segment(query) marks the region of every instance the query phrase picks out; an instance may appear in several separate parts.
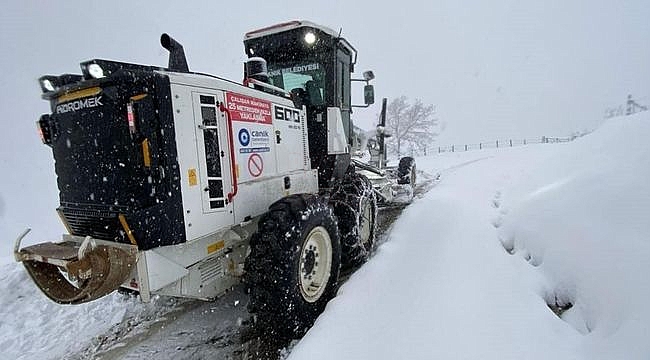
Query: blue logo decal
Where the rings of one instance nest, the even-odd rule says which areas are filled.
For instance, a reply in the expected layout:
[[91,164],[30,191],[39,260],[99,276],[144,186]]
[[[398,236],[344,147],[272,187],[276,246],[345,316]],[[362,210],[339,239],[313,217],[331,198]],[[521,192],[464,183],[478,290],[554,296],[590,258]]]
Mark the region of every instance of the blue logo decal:
[[247,146],[250,142],[250,135],[247,129],[241,129],[238,134],[238,137],[239,141],[242,146]]

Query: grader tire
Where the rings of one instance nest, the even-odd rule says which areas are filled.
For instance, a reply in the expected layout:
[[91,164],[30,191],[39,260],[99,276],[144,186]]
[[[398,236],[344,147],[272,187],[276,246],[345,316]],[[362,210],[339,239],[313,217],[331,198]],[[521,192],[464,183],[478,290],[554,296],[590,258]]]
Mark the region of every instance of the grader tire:
[[356,173],[352,170],[348,172],[341,183],[335,187],[330,197],[330,201],[338,220],[338,227],[341,235],[342,253],[342,268],[351,268],[365,263],[369,257],[375,240],[377,211],[377,201],[370,181],[364,175]]
[[400,159],[398,166],[398,175],[397,184],[410,184],[413,188],[416,183],[416,166],[415,159],[411,157],[404,157]]
[[284,338],[293,338],[301,336],[308,330],[337,291],[340,262],[340,240],[333,211],[323,199],[315,195],[293,195],[280,200],[271,205],[268,212],[262,216],[258,224],[258,231],[251,236],[250,245],[251,251],[245,262],[244,282],[250,298],[248,308],[250,312],[255,314],[257,322],[276,336]]

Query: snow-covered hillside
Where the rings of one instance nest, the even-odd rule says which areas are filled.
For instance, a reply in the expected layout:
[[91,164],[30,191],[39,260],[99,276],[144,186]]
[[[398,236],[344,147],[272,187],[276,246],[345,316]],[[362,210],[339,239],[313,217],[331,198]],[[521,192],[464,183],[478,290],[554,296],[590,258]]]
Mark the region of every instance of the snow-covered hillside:
[[[650,181],[650,146],[645,139],[650,135],[650,117],[647,113],[609,121],[594,133],[568,144],[551,144],[440,155],[418,159],[418,167],[428,173],[442,172],[441,181],[420,199],[407,207],[374,257],[347,281],[308,334],[291,349],[289,359],[647,359],[650,355],[650,282],[646,281],[650,270]],[[129,326],[146,328],[177,307],[164,299],[146,305],[115,294],[81,306],[59,306],[46,299],[35,287],[19,264],[0,264],[0,359],[58,359],[72,352],[78,352],[111,336],[119,344],[119,334],[110,334],[113,325],[129,319]],[[548,308],[548,303],[565,308],[574,305],[559,317]],[[155,355],[164,360],[165,353]]]
[[[422,199],[411,205],[395,225],[388,242],[379,248],[378,253],[345,284],[309,333],[292,349],[291,359],[650,359],[650,282],[646,279],[650,271],[650,142],[650,116],[646,114],[612,120],[591,135],[563,145],[547,145],[420,158],[419,166],[430,171],[442,170],[442,181]],[[546,304],[574,305],[558,318]]]

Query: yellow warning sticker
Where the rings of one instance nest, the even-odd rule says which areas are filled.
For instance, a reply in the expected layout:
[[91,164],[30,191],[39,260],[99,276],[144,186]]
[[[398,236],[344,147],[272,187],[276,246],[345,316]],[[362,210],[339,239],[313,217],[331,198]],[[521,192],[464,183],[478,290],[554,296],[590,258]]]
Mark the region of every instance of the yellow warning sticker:
[[57,99],[57,103],[60,104],[70,101],[79,99],[81,98],[93,96],[101,93],[101,87],[91,87],[93,88],[88,88],[72,92],[62,95]]
[[208,245],[207,250],[208,254],[211,254],[215,252],[224,248],[225,246],[225,242],[226,241],[222,240],[215,243]]
[[142,142],[143,160],[145,168],[146,167],[151,167],[151,159],[149,147],[149,143],[147,138],[145,138]]
[[136,102],[134,101],[139,101],[145,98],[147,95],[148,94],[144,93],[142,94],[141,94],[134,96],[131,97],[130,100]]
[[192,168],[188,170],[189,187],[190,186],[194,186],[198,185],[198,182],[196,169]]

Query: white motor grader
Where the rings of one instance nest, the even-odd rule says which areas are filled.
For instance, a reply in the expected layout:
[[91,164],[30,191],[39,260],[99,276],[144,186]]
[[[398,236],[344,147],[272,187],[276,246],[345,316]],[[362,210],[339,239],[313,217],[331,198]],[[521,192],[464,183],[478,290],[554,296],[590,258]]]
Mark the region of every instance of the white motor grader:
[[[16,240],[15,258],[23,264],[38,287],[53,301],[63,304],[79,304],[104,296],[121,287],[138,292],[143,301],[149,301],[153,294],[204,299],[215,298],[243,280],[250,295],[249,310],[281,332],[294,335],[306,331],[336,292],[340,268],[361,264],[368,258],[375,234],[378,201],[391,201],[392,187],[374,186],[361,171],[385,181],[385,171],[350,159],[356,143],[352,125],[351,82],[364,80],[365,107],[373,103],[372,72],[364,72],[364,79],[351,79],[358,52],[334,30],[305,21],[291,21],[246,33],[243,41],[247,57],[243,84],[189,70],[182,45],[163,33],[161,43],[170,53],[168,68],[96,59],[81,63],[82,73],[40,77],[43,98],[50,102],[52,113],[43,115],[37,123],[43,142],[52,149],[60,197],[59,215],[68,231],[59,242],[48,242],[20,248],[27,231]],[[414,182],[411,164],[401,167],[400,183],[409,188]]]

